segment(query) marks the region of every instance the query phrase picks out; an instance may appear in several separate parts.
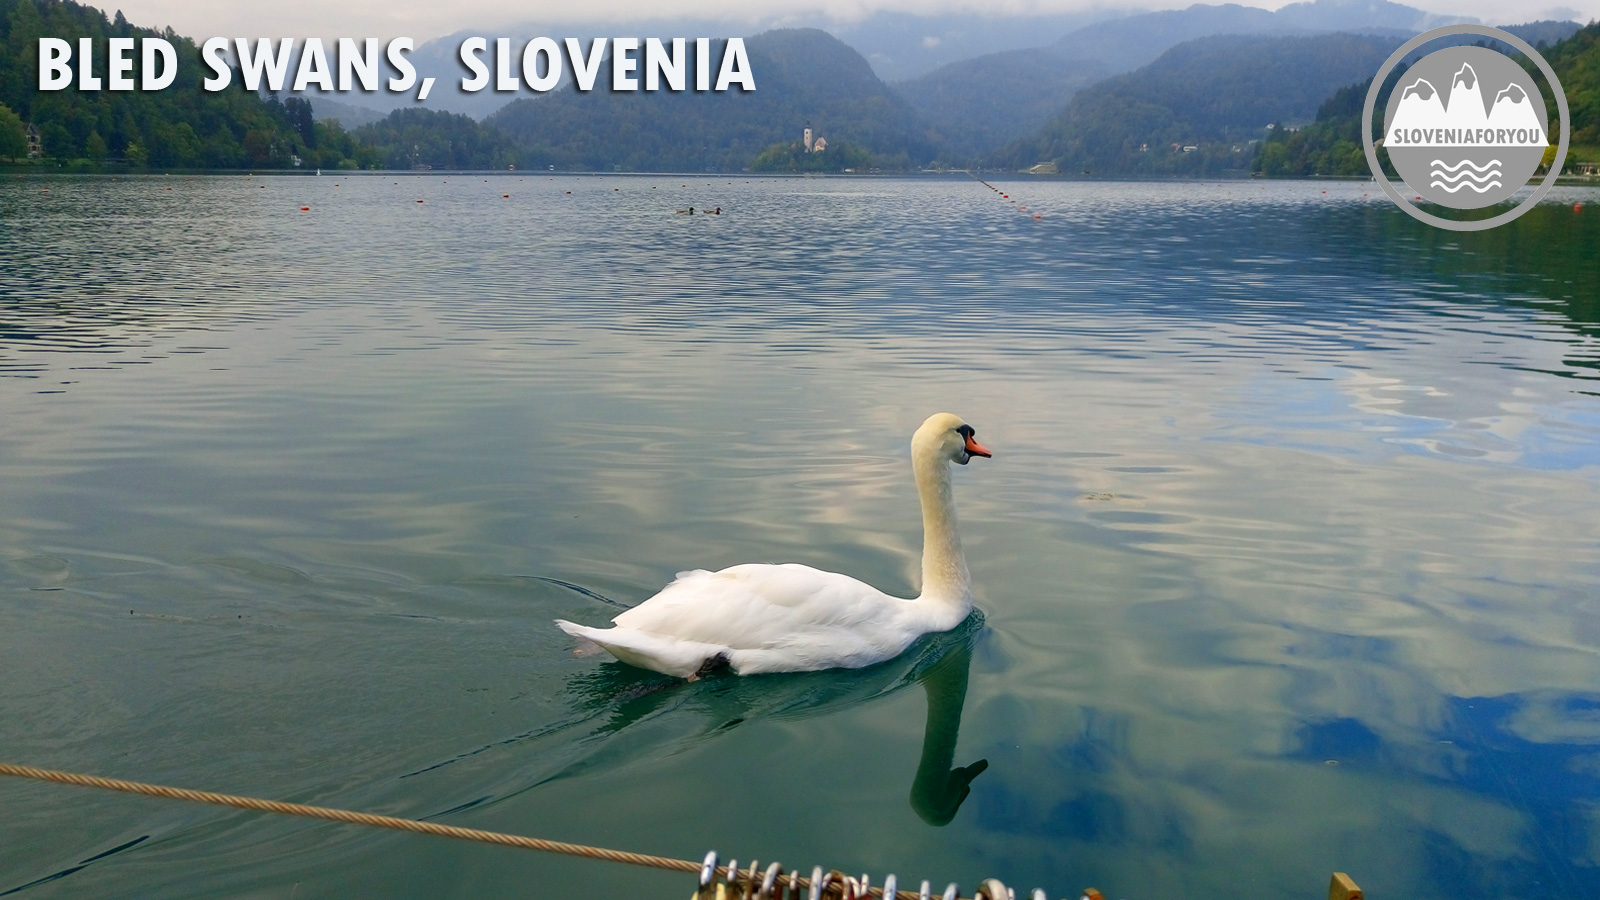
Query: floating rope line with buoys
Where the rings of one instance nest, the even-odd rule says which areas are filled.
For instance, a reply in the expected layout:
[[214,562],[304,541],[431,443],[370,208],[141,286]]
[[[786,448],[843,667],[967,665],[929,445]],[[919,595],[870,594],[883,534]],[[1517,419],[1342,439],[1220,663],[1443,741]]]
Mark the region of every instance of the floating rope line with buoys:
[[1026,205],[1019,205],[1016,200],[1009,197],[1009,194],[984,180],[969,170],[963,170],[968,176],[989,189],[1016,207],[1021,212],[1030,214],[1033,219],[1040,220],[1043,218],[1041,214],[1033,213],[1028,213],[1028,209]]
[[[899,900],[960,900],[957,885],[952,882],[941,895],[932,895],[930,882],[923,881],[920,891],[899,891],[895,875],[886,876],[882,887],[872,887],[866,875],[856,878],[815,866],[810,877],[801,877],[797,870],[784,877],[781,864],[771,863],[762,875],[755,861],[742,873],[736,860],[720,866],[714,850],[700,863],[684,860],[381,815],[143,783],[0,762],[0,775],[136,794],[405,831],[684,872],[698,872],[701,879],[692,900],[860,900],[889,897]],[[1014,900],[1014,894],[996,879],[986,879],[971,900]],[[1041,889],[1034,889],[1030,900],[1046,900],[1047,894]],[[1098,891],[1091,889],[1084,893],[1084,900],[1100,900]]]

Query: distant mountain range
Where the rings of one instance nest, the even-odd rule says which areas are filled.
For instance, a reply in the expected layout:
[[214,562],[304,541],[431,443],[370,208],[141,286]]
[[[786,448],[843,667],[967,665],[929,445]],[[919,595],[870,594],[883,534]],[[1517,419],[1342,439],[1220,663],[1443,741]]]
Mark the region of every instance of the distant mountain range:
[[[942,66],[959,64],[982,79],[991,68],[1002,83],[1015,73],[1040,64],[1042,53],[1052,53],[1083,68],[1099,64],[1109,76],[1148,64],[1172,46],[1196,38],[1225,34],[1385,33],[1408,36],[1437,25],[1477,20],[1439,16],[1387,0],[1310,0],[1273,11],[1235,4],[1195,4],[1185,9],[1145,12],[1137,9],[1048,15],[988,16],[973,13],[929,15],[879,12],[855,22],[793,17],[748,21],[677,17],[636,19],[624,24],[600,21],[541,21],[491,29],[465,30],[421,44],[411,56],[421,77],[436,77],[438,86],[424,106],[483,118],[519,96],[534,96],[526,89],[519,95],[486,90],[467,94],[458,89],[464,70],[458,58],[459,45],[469,36],[508,37],[516,49],[535,36],[590,38],[598,36],[746,36],[771,29],[818,28],[835,36],[862,56],[880,79],[892,83],[920,80]],[[356,99],[342,95],[335,100],[380,111],[416,105],[408,97],[378,94]],[[1059,78],[1047,74],[1046,84],[1059,85]],[[926,91],[914,87],[908,97]]]
[[[1413,35],[1410,29],[1390,29],[1387,24],[1408,21],[1430,27],[1438,23],[1413,9],[1381,1],[1365,7],[1380,27],[1356,33],[1210,35],[1175,45],[1145,67],[1098,82],[1073,96],[1061,112],[1031,135],[988,158],[993,165],[1022,167],[1049,160],[1066,171],[1108,174],[1194,174],[1237,171],[1250,162],[1253,141],[1262,137],[1268,124],[1298,125],[1311,121],[1319,106],[1340,87],[1368,78],[1394,49]],[[1336,20],[1344,4],[1323,1],[1289,5],[1270,15],[1282,23],[1312,26]],[[1261,21],[1260,9],[1194,6],[1179,13],[1134,17],[1147,23],[1229,19],[1235,16]],[[1535,45],[1553,45],[1576,33],[1577,23],[1545,21],[1502,27]],[[1109,43],[1114,30],[1129,19],[1087,27]],[[1477,37],[1461,35],[1454,42],[1473,43]]]
[[[1074,93],[1109,76],[1140,68],[1181,43],[1219,35],[1285,36],[1335,32],[1374,34],[1402,40],[1428,27],[1465,20],[1438,16],[1387,0],[1311,0],[1272,11],[1235,4],[1195,4],[1185,9],[1117,15],[1105,13],[1007,17],[878,13],[854,23],[828,24],[827,31],[864,61],[879,83],[869,83],[854,58],[847,67],[861,96],[884,96],[883,81],[913,112],[922,125],[903,124],[896,110],[896,127],[938,147],[939,162],[971,165],[1036,131],[1065,108]],[[598,156],[558,150],[552,129],[577,124],[584,108],[603,118],[652,118],[652,113],[622,113],[632,105],[625,97],[579,102],[581,98],[483,91],[463,94],[457,87],[464,71],[456,55],[461,42],[475,33],[463,31],[422,45],[411,57],[422,75],[439,79],[427,106],[485,119],[514,100],[558,99],[550,122],[535,127],[527,110],[495,119],[498,125],[549,147],[558,166]],[[703,19],[650,19],[629,24],[632,35],[728,35],[746,33],[750,25]],[[494,33],[511,37],[514,48],[533,35],[610,35],[619,31],[613,23],[526,24]],[[319,116],[360,123],[362,105],[415,106],[408,98],[378,96],[355,99],[342,95],[326,99],[351,109],[333,109],[321,98],[313,104]],[[826,64],[846,58],[838,46],[819,47],[820,57],[803,77],[790,70],[774,71],[774,86],[800,85],[812,99],[795,99],[801,107],[823,95],[808,84]],[[732,107],[709,98],[657,103],[680,117],[690,110]],[[657,123],[682,140],[694,142],[720,130],[715,122],[700,121],[692,139],[673,119]],[[766,67],[753,64],[764,94],[747,119],[762,119],[777,108],[765,94]],[[707,153],[670,153],[671,159],[707,160]],[[1303,119],[1315,112],[1315,102],[1294,106]],[[847,105],[841,96],[827,113],[832,116]],[[1540,38],[1558,40],[1562,36],[1551,30]]]
[[[990,53],[1038,44],[1097,21],[1128,13],[1101,10],[1093,12],[1049,15],[989,16],[974,14],[917,15],[883,11],[852,22],[836,22],[820,17],[771,17],[756,22],[678,17],[642,17],[622,23],[603,21],[558,21],[526,22],[507,27],[459,31],[421,44],[410,56],[421,77],[435,76],[438,85],[425,106],[471,115],[480,120],[515,99],[537,96],[526,88],[515,94],[486,90],[470,94],[459,90],[459,81],[465,73],[458,56],[460,44],[469,37],[507,37],[517,49],[536,36],[589,38],[622,36],[649,37],[744,37],[772,30],[811,28],[825,30],[859,52],[881,80],[911,79],[946,64]],[[381,112],[416,105],[405,96],[371,95],[350,102]]]

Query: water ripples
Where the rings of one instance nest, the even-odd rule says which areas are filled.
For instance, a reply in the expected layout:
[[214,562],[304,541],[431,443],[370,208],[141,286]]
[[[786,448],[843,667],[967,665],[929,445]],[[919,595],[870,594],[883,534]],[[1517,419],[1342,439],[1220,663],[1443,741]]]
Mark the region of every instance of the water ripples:
[[[1589,768],[1558,786],[1545,769],[1581,757],[1600,623],[1593,613],[1600,378],[1599,225],[1554,201],[1489,234],[1434,233],[1355,183],[1122,184],[1020,181],[1005,185],[1024,213],[972,180],[346,175],[18,179],[0,182],[0,405],[0,601],[15,620],[0,648],[19,669],[0,705],[0,735],[32,762],[400,813],[533,833],[693,856],[747,841],[876,871],[884,859],[952,879],[978,871],[1060,887],[1091,879],[1127,896],[1177,895],[1179,884],[1297,884],[1329,865],[1305,847],[1341,846],[1390,895],[1474,897],[1475,886],[1432,868],[1430,846],[1471,855],[1508,884],[1535,884],[1555,865],[1528,835],[1588,847]],[[955,475],[982,610],[961,749],[992,764],[947,832],[932,833],[906,806],[925,702],[874,674],[816,676],[770,695],[757,683],[687,692],[571,657],[551,618],[602,621],[688,567],[793,560],[844,571],[899,593],[913,590],[920,539],[904,436],[935,408],[960,411],[998,452]],[[459,858],[364,836],[317,837],[178,811],[131,828],[120,816],[47,802],[27,806],[24,856],[42,861],[0,888],[46,876],[146,834],[152,838],[56,883],[81,894],[133,880],[151,896],[181,896],[251,878],[264,894],[303,880],[387,884],[396,896],[448,893]],[[527,869],[575,891],[595,872],[482,862],[481,884],[526,884]],[[733,785],[788,813],[753,824],[705,803]],[[1477,776],[1489,765],[1542,792],[1522,802]],[[1310,814],[1300,796],[1339,797],[1346,820]],[[691,203],[723,216],[675,216]]]

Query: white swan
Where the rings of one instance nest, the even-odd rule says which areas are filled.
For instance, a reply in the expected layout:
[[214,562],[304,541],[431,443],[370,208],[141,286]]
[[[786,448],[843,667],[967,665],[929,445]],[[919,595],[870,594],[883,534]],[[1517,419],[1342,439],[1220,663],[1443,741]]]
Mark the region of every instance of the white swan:
[[961,623],[972,610],[970,578],[959,540],[948,463],[965,465],[972,456],[990,457],[992,453],[974,440],[975,430],[953,414],[941,413],[929,417],[912,437],[912,461],[922,509],[924,532],[921,596],[908,600],[893,597],[851,577],[796,564],[747,564],[716,571],[685,571],[659,593],[613,619],[614,628],[600,629],[557,619],[558,626],[581,641],[594,643],[625,663],[692,680],[722,667],[744,674],[865,667],[897,656],[922,634],[946,631]]

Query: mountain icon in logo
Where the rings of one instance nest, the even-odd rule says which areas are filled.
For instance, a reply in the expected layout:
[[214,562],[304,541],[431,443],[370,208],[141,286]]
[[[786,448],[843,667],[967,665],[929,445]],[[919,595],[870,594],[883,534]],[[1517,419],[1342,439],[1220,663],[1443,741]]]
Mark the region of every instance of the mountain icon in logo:
[[[1520,85],[1513,83],[1501,89],[1495,97],[1489,116],[1490,127],[1501,127],[1518,131],[1543,132],[1543,127],[1527,93]],[[1545,141],[1538,141],[1533,145],[1547,145]]]
[[1427,78],[1419,77],[1404,88],[1390,127],[1386,145],[1391,147],[1547,147],[1546,133],[1525,89],[1512,81],[1496,94],[1492,111],[1485,104],[1480,79],[1470,63],[1462,63],[1452,79],[1448,102]]

